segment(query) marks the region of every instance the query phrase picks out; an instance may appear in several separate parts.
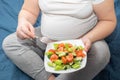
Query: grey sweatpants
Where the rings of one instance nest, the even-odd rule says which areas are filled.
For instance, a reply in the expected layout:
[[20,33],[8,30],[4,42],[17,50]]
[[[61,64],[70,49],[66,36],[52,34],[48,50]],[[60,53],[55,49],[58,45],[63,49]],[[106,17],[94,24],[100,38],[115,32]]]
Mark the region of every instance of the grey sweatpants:
[[[50,73],[45,71],[43,59],[42,59],[44,55],[44,50],[41,49],[45,49],[45,46],[39,46],[42,45],[38,40],[36,44],[29,40],[21,40],[17,38],[16,33],[13,33],[4,39],[3,44],[3,48],[6,54],[17,66],[18,67],[23,71],[34,79],[37,80],[48,80],[49,76],[53,73]],[[79,71],[71,73],[64,74],[60,74],[55,80],[91,80],[106,66],[109,61],[110,57],[110,54],[109,49],[105,41],[98,41],[94,43],[93,43],[91,48],[87,55],[88,55],[87,64],[85,68]],[[36,35],[38,36],[42,36],[40,32],[40,28],[36,29]]]

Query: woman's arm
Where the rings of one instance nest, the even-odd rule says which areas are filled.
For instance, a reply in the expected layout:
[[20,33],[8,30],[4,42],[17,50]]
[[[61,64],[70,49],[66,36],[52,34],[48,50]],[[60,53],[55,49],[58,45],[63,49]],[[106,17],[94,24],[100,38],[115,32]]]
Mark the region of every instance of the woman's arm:
[[38,3],[38,0],[24,0],[24,3],[18,17],[18,25],[17,29],[16,33],[17,31],[17,36],[22,39],[30,38],[34,38],[35,34],[34,36],[34,30],[33,23],[34,25],[36,21],[40,11]]
[[[98,22],[96,26],[94,27],[96,28],[94,28],[84,36],[81,38],[86,41],[84,42],[86,43],[87,39],[89,44],[89,41],[90,43],[90,44],[98,40],[104,39],[106,37],[112,33],[116,26],[116,18],[114,8],[114,0],[104,0],[102,3],[96,4],[93,5],[94,9],[94,11],[96,14],[98,18]],[[88,44],[86,44],[88,47],[89,50],[90,45]]]
[[19,18],[19,20],[23,18],[29,21],[32,25],[35,24],[36,21],[39,14],[40,8],[39,10],[38,0],[24,0],[24,3],[20,12],[19,15],[18,20]]

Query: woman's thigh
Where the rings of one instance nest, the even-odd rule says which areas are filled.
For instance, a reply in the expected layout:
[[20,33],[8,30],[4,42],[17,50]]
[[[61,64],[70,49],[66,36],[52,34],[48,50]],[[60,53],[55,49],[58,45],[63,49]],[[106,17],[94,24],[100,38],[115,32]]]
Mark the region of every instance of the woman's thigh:
[[[33,78],[37,80],[40,80],[40,78],[43,80],[47,80],[48,78],[51,74],[51,73],[46,72],[44,68],[44,63],[42,58],[43,56],[43,52],[44,54],[43,50],[42,50],[38,47],[43,47],[39,45],[42,45],[38,43],[35,43],[32,41],[28,39],[24,40],[22,40],[18,38],[17,39],[16,33],[12,33],[14,34],[11,34],[4,39],[3,44],[3,48],[5,52],[5,53],[10,59],[10,61],[11,59],[13,63],[17,65],[17,67],[18,67],[23,71]],[[36,31],[36,35],[40,37],[41,36],[42,36],[40,32],[40,28],[36,28],[35,33]]]

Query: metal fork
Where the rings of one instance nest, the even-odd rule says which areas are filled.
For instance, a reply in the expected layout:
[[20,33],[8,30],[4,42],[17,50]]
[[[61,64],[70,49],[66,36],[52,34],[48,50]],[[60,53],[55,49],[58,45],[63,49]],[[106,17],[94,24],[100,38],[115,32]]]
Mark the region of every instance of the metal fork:
[[41,37],[35,36],[35,38],[31,38],[30,41],[32,41],[33,45],[40,48],[41,50],[45,50],[45,49],[47,45],[47,43],[49,43],[53,41],[54,40],[49,39],[46,37]]

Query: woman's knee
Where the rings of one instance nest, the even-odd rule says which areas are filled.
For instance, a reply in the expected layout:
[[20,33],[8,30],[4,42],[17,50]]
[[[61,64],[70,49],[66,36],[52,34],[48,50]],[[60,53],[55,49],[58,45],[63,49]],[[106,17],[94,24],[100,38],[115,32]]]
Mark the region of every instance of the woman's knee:
[[11,34],[7,36],[3,41],[2,46],[3,50],[7,51],[6,50],[10,48],[8,47],[12,47],[12,45],[14,45],[13,39],[14,41],[14,35],[16,34]]
[[[17,50],[18,50],[19,46],[20,48],[20,44],[17,40],[17,37],[15,33],[9,35],[3,40],[2,47],[5,52],[5,54],[9,55],[7,56],[12,55],[13,52]],[[17,54],[17,53],[16,52],[16,54]]]
[[98,41],[94,43],[91,49],[92,52],[90,53],[93,53],[99,65],[100,64],[104,64],[105,65],[109,62],[110,58],[110,53],[109,48],[106,42],[104,41]]

